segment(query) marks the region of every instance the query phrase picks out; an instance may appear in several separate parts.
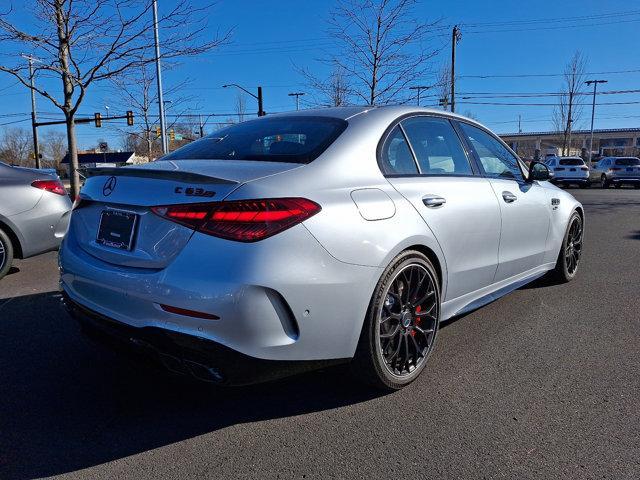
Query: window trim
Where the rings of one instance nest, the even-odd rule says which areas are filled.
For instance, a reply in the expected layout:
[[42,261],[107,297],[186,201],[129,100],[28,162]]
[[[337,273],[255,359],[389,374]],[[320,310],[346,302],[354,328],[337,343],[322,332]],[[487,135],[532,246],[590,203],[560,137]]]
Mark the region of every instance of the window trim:
[[[453,121],[460,130],[460,132],[464,137],[465,142],[473,153],[473,156],[477,164],[480,168],[481,176],[491,179],[511,180],[521,184],[527,183],[528,174],[523,167],[523,163],[519,156],[498,136],[485,127],[481,125],[458,119]],[[521,173],[522,179],[509,179],[488,175],[484,169],[478,153],[462,129],[461,124],[465,124],[478,129],[484,132],[496,140],[512,154],[516,159],[516,163]]]
[[[410,112],[397,117],[387,128],[379,140],[376,152],[376,157],[379,169],[382,174],[385,178],[425,178],[436,177],[459,178],[472,178],[484,176],[478,165],[476,159],[469,150],[467,143],[455,123],[454,119],[446,115],[428,112]],[[404,120],[416,117],[426,117],[442,119],[448,122],[457,136],[471,168],[472,174],[439,173],[437,174],[422,173],[418,160],[413,147],[401,123]],[[393,174],[385,173],[385,169],[383,166],[383,150],[387,140],[393,130],[397,125],[399,127],[408,145],[418,172],[417,174]]]

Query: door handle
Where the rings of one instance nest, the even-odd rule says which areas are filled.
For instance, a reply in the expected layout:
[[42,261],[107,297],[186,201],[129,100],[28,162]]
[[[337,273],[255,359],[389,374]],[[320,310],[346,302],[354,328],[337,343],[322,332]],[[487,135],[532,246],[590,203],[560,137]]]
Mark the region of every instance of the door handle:
[[517,196],[508,191],[503,191],[502,194],[503,200],[507,203],[512,203],[517,200]]
[[422,199],[424,205],[430,208],[440,207],[441,206],[446,203],[446,199],[436,195],[425,195]]

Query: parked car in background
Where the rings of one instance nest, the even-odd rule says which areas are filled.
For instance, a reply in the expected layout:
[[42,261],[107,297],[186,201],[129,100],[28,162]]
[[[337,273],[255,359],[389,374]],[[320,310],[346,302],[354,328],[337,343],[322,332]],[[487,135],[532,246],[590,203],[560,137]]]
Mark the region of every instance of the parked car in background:
[[14,258],[25,258],[52,250],[57,249],[67,229],[72,204],[64,187],[55,173],[49,173],[38,170],[11,166],[0,162],[0,279],[7,274]]
[[553,173],[552,183],[559,185],[576,185],[582,188],[590,187],[591,183],[589,176],[589,170],[582,158],[578,157],[550,157],[545,160],[546,164]]
[[366,106],[311,110],[273,115],[229,126],[144,166],[94,170],[80,193],[60,254],[61,285],[68,310],[90,332],[100,332],[161,361],[168,369],[222,384],[248,383],[335,363],[350,363],[357,378],[384,389],[399,389],[414,380],[426,366],[441,321],[477,308],[551,271],[558,281],[571,281],[577,273],[582,249],[584,211],[574,197],[549,183],[549,169],[536,161],[527,170],[512,150],[494,134],[473,120],[440,111],[403,106],[377,107]]
[[615,188],[619,188],[624,184],[633,185],[636,189],[640,188],[640,159],[636,157],[603,157],[590,172],[590,179],[595,182],[599,181],[602,188],[608,188],[612,183]]

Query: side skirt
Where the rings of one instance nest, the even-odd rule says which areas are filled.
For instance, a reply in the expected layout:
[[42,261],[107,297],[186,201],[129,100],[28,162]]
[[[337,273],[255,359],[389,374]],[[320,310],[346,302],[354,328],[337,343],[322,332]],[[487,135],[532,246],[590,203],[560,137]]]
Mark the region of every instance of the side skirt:
[[535,280],[544,275],[547,271],[552,270],[555,266],[556,262],[545,264],[518,275],[462,296],[443,303],[442,308],[442,320],[444,320],[467,313],[490,303]]

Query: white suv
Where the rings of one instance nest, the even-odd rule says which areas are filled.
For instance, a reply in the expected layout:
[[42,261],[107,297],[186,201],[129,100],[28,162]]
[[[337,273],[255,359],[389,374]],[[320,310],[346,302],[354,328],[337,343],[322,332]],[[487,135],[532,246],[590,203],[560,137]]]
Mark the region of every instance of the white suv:
[[582,158],[578,157],[550,157],[545,162],[554,175],[551,181],[556,184],[563,185],[575,184],[582,188],[590,187],[591,183],[589,177],[589,170]]

